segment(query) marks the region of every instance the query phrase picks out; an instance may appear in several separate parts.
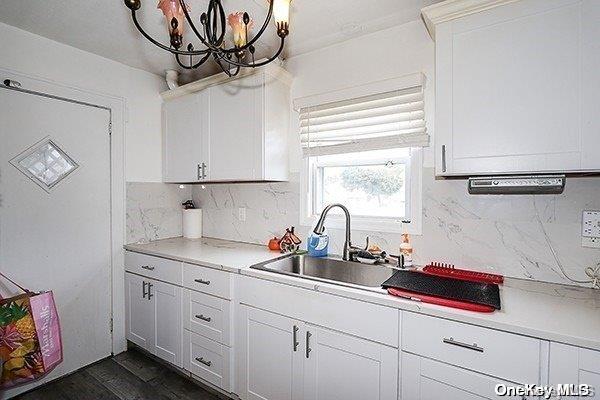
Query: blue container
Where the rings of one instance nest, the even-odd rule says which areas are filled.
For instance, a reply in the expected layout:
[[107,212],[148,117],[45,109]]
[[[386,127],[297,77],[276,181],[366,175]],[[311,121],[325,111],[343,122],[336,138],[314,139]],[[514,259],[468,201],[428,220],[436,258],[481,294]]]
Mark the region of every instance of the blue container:
[[316,234],[315,232],[311,232],[307,242],[307,248],[309,256],[316,257],[326,257],[328,254],[329,237],[325,231],[321,234]]

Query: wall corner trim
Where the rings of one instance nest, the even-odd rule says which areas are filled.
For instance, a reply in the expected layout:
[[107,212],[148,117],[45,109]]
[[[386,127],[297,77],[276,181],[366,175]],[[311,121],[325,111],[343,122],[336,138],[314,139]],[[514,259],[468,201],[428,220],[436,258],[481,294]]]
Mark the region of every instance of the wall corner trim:
[[436,25],[445,22],[490,9],[521,0],[448,0],[424,8],[420,11],[428,31],[435,41],[435,35]]

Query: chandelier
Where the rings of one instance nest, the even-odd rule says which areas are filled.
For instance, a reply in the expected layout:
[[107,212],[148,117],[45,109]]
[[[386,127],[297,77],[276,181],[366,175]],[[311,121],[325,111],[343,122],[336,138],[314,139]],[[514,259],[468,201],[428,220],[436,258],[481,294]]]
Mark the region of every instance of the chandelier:
[[[213,59],[228,76],[236,76],[242,67],[248,67],[253,68],[265,65],[275,60],[283,51],[285,39],[289,33],[289,14],[290,0],[268,0],[269,6],[266,18],[259,31],[251,39],[249,36],[255,24],[247,12],[239,12],[233,13],[226,17],[221,0],[209,0],[208,10],[201,14],[199,21],[201,25],[199,30],[190,16],[190,8],[184,0],[160,0],[157,8],[161,9],[166,18],[169,30],[170,40],[170,46],[161,43],[150,36],[141,26],[137,18],[136,12],[141,8],[141,0],[124,0],[125,5],[131,10],[134,25],[145,38],[158,47],[173,54],[178,64],[184,69],[195,69],[205,63],[209,58]],[[267,28],[271,19],[274,19],[280,41],[278,50],[268,59],[255,60],[256,49],[255,44]],[[190,29],[205,48],[196,50],[190,41],[185,50],[181,50],[184,40],[183,33],[185,20],[189,25]],[[233,39],[233,46],[227,49],[225,37],[227,23],[231,28]]]

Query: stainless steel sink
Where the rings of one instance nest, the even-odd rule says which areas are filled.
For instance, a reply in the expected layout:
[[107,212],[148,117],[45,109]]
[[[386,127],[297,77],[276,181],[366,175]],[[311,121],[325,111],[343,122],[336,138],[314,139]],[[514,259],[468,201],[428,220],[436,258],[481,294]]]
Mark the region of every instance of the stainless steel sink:
[[250,268],[330,283],[373,290],[380,290],[380,285],[395,273],[395,269],[389,266],[383,265],[372,265],[356,263],[333,258],[317,258],[304,255],[289,255],[273,260],[265,262],[253,266]]

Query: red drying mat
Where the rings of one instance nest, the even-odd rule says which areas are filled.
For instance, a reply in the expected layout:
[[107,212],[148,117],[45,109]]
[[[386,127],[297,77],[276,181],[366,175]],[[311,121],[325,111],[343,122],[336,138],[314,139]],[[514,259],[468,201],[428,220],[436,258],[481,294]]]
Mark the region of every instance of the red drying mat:
[[428,274],[433,275],[454,278],[473,282],[488,283],[503,284],[505,278],[501,275],[481,272],[463,269],[458,269],[453,266],[455,265],[433,262],[422,268],[422,271]]
[[425,303],[433,304],[471,311],[477,312],[488,313],[495,312],[495,307],[463,301],[448,299],[422,294],[394,288],[388,288],[387,290],[389,294],[395,296],[415,301],[419,301]]

